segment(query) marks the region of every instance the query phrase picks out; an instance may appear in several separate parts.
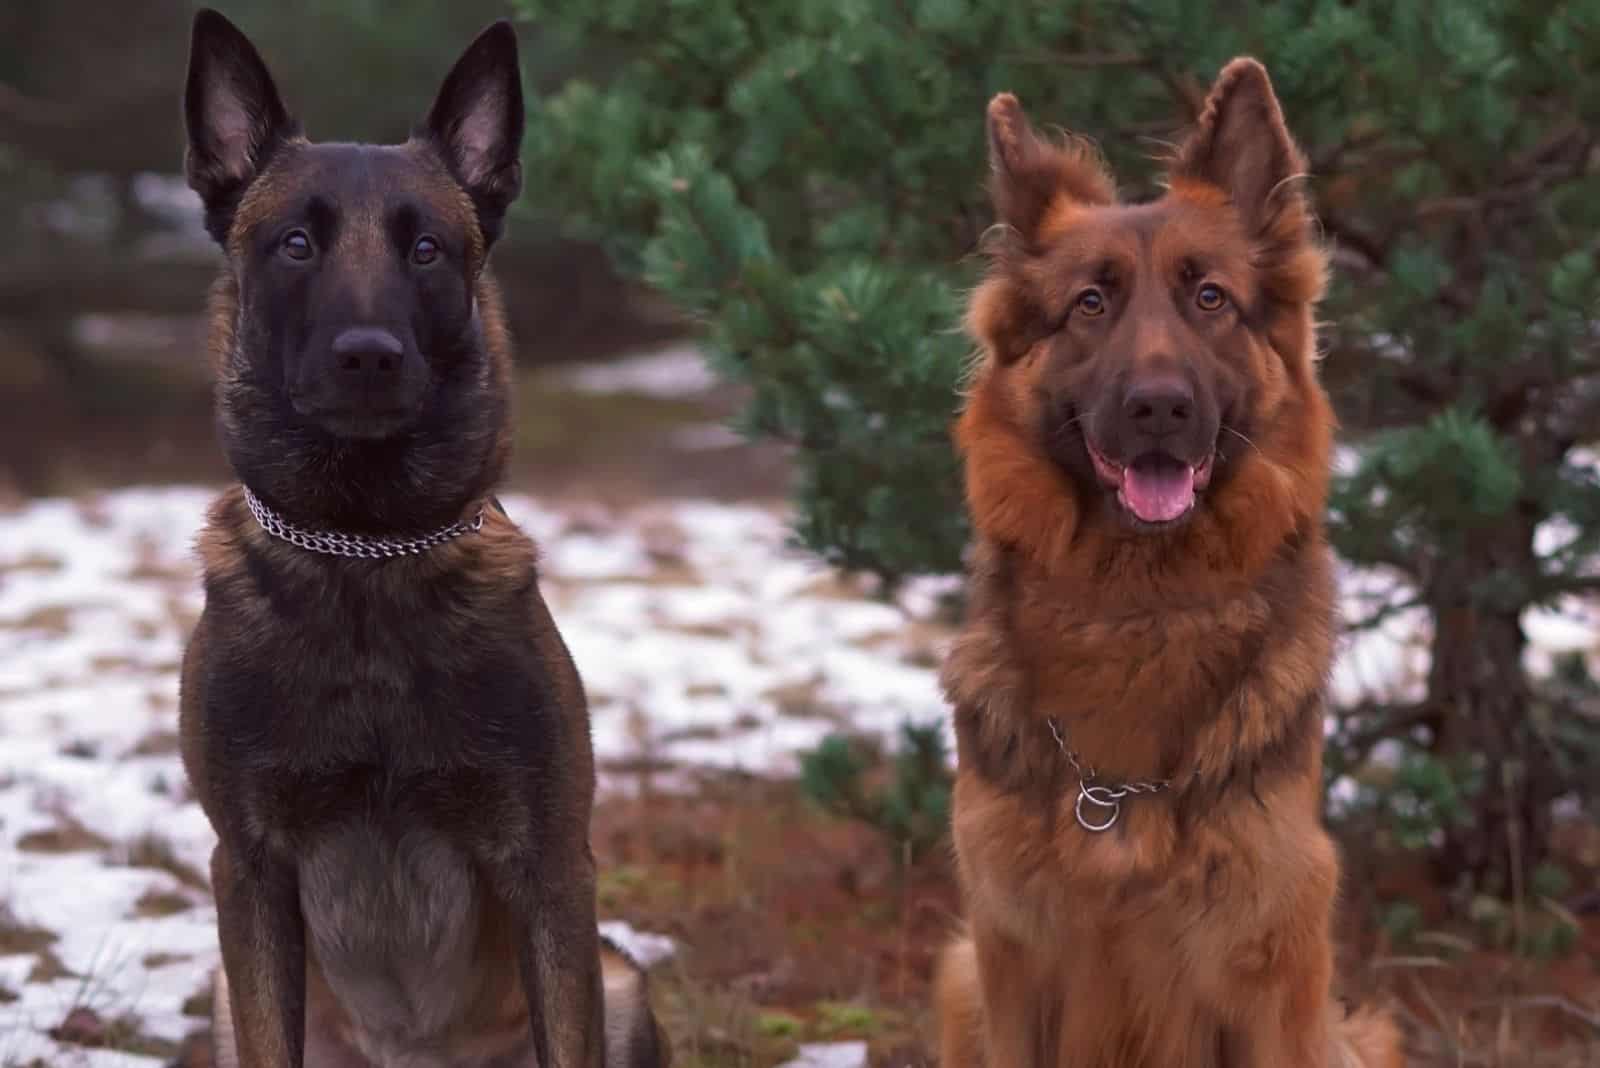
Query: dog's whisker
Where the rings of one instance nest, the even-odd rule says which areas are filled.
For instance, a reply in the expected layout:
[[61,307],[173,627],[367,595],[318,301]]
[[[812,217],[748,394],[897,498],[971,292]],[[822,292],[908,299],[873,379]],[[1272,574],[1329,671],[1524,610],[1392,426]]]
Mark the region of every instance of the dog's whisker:
[[1238,438],[1251,448],[1255,450],[1258,454],[1262,454],[1262,450],[1256,444],[1253,440],[1241,432],[1232,427],[1225,424],[1221,424],[1220,429]]

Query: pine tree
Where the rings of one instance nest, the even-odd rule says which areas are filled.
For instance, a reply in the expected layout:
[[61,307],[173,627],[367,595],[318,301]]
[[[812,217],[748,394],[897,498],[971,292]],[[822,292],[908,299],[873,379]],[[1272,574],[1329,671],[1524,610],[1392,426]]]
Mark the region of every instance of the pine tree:
[[1600,479],[1584,450],[1600,433],[1600,0],[1370,3],[1310,0],[1230,7],[1165,0],[992,5],[969,0],[709,0],[663,4],[618,0],[581,5],[522,0],[534,24],[606,71],[544,99],[530,129],[529,184],[549,212],[608,245],[616,259],[701,319],[711,359],[726,376],[753,389],[745,429],[795,445],[797,536],[832,562],[889,576],[955,570],[966,535],[948,432],[969,344],[956,327],[989,213],[983,193],[982,108],[993,91],[1016,91],[1035,117],[1096,137],[1124,181],[1156,173],[1148,161],[1196,112],[1209,77],[1234,54],[1263,58],[1312,165],[1312,190],[1335,260],[1324,373],[1360,461],[1341,483],[1331,512],[1338,549],[1353,563],[1393,569],[1433,621],[1433,666],[1420,699],[1342,710],[1331,766],[1349,768],[1385,738],[1402,747],[1401,790],[1422,780],[1461,800],[1436,852],[1446,874],[1471,874],[1501,892],[1546,852],[1552,800],[1594,781],[1600,758],[1593,686],[1530,677],[1523,669],[1525,610],[1599,592]]
[[800,772],[801,789],[808,798],[832,814],[864,823],[876,829],[891,844],[896,861],[915,861],[947,838],[950,819],[951,777],[941,726],[905,723],[901,728],[892,763],[873,747],[843,734],[830,735],[814,750],[803,756]]

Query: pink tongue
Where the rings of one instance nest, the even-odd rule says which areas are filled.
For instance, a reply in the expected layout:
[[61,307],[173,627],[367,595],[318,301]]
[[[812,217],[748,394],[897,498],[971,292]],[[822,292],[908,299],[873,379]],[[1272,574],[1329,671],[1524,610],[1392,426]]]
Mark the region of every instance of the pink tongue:
[[1176,462],[1128,464],[1124,469],[1120,490],[1124,503],[1135,516],[1146,522],[1167,522],[1181,517],[1194,503],[1194,471],[1188,465]]

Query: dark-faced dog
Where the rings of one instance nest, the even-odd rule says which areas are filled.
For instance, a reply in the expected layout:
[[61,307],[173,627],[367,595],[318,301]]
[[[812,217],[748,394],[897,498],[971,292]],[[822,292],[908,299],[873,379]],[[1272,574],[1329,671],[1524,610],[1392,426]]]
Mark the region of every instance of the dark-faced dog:
[[188,180],[204,202],[206,227],[227,253],[211,298],[210,352],[216,375],[220,440],[241,483],[215,503],[200,542],[207,603],[183,661],[182,754],[192,785],[219,837],[212,868],[225,976],[218,982],[217,1060],[250,1068],[658,1066],[666,1057],[639,970],[599,943],[588,829],[595,784],[588,715],[579,677],[538,590],[535,547],[489,498],[508,456],[510,352],[497,292],[484,265],[519,188],[523,109],[515,34],[506,22],[489,27],[462,55],[416,134],[403,145],[314,144],[299,134],[253,45],[219,14],[196,16],[185,99]]

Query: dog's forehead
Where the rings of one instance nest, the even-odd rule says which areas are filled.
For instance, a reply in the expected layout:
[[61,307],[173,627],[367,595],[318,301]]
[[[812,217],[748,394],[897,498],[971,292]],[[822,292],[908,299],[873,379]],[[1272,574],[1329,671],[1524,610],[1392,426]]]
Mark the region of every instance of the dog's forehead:
[[416,141],[398,145],[298,142],[280,151],[264,174],[249,189],[239,211],[237,229],[244,232],[264,221],[299,212],[314,198],[342,216],[380,219],[402,205],[423,209],[440,224],[455,225],[466,231],[473,225],[470,199],[435,154]]
[[1188,195],[1170,194],[1154,201],[1098,206],[1074,212],[1069,223],[1049,236],[1050,258],[1057,263],[1109,268],[1130,272],[1139,264],[1153,264],[1165,270],[1180,270],[1189,263],[1241,270],[1249,266],[1251,245],[1231,208],[1224,201],[1214,204],[1201,203]]

